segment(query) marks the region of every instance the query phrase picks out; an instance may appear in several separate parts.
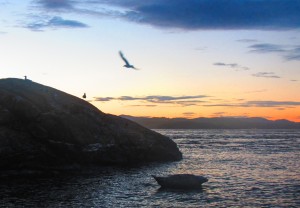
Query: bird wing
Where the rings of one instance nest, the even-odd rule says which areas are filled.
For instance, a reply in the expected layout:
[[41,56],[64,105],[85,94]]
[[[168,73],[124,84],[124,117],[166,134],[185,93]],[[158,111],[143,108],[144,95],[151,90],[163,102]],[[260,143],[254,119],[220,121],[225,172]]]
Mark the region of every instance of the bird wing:
[[131,69],[137,70],[141,70],[139,68],[135,68],[134,66],[130,68],[133,68]]
[[124,56],[122,52],[120,50],[119,52],[120,56],[126,64],[126,65],[130,65],[126,58]]

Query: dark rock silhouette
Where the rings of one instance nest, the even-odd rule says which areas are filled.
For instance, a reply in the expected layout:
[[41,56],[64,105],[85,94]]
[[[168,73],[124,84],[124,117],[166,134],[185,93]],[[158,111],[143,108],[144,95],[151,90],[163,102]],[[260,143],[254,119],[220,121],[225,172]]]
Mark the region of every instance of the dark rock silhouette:
[[50,87],[45,86],[34,82],[28,82],[24,80],[9,78],[11,79],[0,79],[0,170],[41,169],[64,169],[85,166],[83,165],[127,164],[143,162],[160,161],[172,161],[181,159],[182,155],[177,146],[172,140],[160,134],[143,127],[129,120],[102,112],[91,104],[81,99]]
[[191,174],[174,174],[176,175],[172,175],[165,177],[161,177],[153,176],[154,178],[162,188],[181,189],[199,189],[203,186],[201,185],[209,180],[208,179],[202,176],[193,175]]

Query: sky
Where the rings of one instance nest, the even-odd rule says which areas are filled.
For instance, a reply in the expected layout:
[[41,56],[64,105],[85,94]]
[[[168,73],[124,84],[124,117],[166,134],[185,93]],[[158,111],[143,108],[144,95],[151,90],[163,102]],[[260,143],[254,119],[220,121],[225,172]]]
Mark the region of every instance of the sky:
[[[0,78],[13,77],[23,79],[25,75],[31,80],[66,92],[80,98],[86,92],[87,100],[104,112],[117,115],[145,116],[150,117],[183,117],[187,118],[206,117],[262,117],[273,120],[284,119],[300,122],[300,0],[153,0],[149,1],[131,0],[24,0],[20,1],[0,0]],[[124,63],[118,52],[122,51],[127,60],[139,70],[123,67]]]

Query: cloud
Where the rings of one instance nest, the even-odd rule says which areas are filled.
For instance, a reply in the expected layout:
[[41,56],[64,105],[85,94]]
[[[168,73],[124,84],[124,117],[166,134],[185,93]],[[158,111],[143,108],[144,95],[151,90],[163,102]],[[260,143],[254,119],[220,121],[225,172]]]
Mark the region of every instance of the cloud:
[[143,105],[128,105],[131,107],[156,107],[157,105],[150,104],[147,104]]
[[255,77],[272,78],[282,78],[279,76],[275,75],[275,73],[273,72],[259,72],[257,73],[251,75]]
[[212,65],[224,67],[228,67],[238,70],[249,70],[249,68],[247,67],[242,66],[236,63],[229,63],[229,64],[221,62],[217,62]]
[[290,61],[300,61],[300,45],[296,45],[292,46],[288,45],[282,45],[266,43],[262,43],[260,44],[254,44],[249,46],[250,50],[249,52],[256,53],[276,53],[282,56],[285,60]]
[[263,89],[261,90],[247,91],[243,93],[260,93],[268,91],[265,89]]
[[36,0],[35,3],[35,8],[45,10],[48,12],[73,13],[81,15],[88,15],[96,17],[103,17],[103,16],[115,18],[120,17],[123,13],[118,10],[106,9],[108,8],[103,5],[103,1],[99,0],[94,0],[96,1],[90,0],[40,0]]
[[196,115],[194,112],[185,112],[181,114],[185,117],[192,117]]
[[209,97],[205,95],[187,96],[160,96],[156,95],[154,96],[136,97],[128,96],[114,97],[116,98],[110,97],[95,97],[96,101],[108,101],[115,100],[128,101],[139,100],[143,100],[153,102],[161,102],[168,101],[181,100],[194,99],[198,98],[202,98]]
[[206,104],[202,106],[209,107],[259,107],[284,108],[288,108],[293,107],[300,106],[300,102],[294,101],[257,101],[253,100],[255,101],[247,101],[239,103],[224,103],[210,104]]
[[39,0],[38,3],[41,4],[44,8],[52,10],[67,9],[71,9],[73,8],[72,4],[74,4],[74,1],[66,0]]
[[12,3],[7,1],[9,0],[0,0],[0,5],[8,5],[10,3]]
[[45,17],[39,17],[35,18],[35,21],[31,23],[26,25],[25,27],[31,30],[36,31],[42,31],[47,28],[85,28],[89,26],[85,24],[75,20],[70,20],[64,19],[61,17],[56,16],[51,18]]
[[214,65],[219,66],[228,66],[232,68],[234,68],[238,66],[238,65],[234,63],[230,64],[220,63],[222,62],[216,62],[218,63],[214,63]]
[[[278,110],[283,110],[289,108],[300,107],[300,101],[283,101],[261,100],[252,100],[248,101],[243,99],[236,99],[231,101],[227,101],[216,99],[209,99],[212,101],[198,100],[202,98],[206,98],[211,97],[206,95],[184,96],[161,96],[147,96],[135,97],[131,96],[109,97],[95,97],[94,101],[108,102],[113,101],[118,101],[127,102],[134,101],[138,101],[141,103],[136,103],[128,106],[143,107],[149,107],[166,106],[166,105],[187,107],[188,106],[216,107],[234,107],[243,108],[256,107],[271,108],[275,108]],[[186,112],[186,115],[190,114],[192,117],[192,112]],[[218,115],[224,114],[226,112],[218,112]],[[262,92],[266,90],[261,90],[256,92]]]
[[227,103],[218,103],[214,104],[205,104],[202,106],[207,107],[251,107],[247,105],[246,104],[238,103],[229,103],[231,104]]
[[178,96],[180,97],[172,96],[150,96],[144,97],[148,100],[156,102],[165,101],[183,100],[193,99],[202,98],[208,97],[209,96],[201,95],[197,95],[195,96]]
[[297,0],[272,0],[274,1],[264,0],[257,1],[249,0],[233,0],[229,1],[225,0],[192,0],[187,2],[186,0],[179,0],[175,1],[171,0],[161,0],[147,1],[133,0],[129,3],[118,0],[112,0],[111,3],[117,5],[130,9],[125,16],[128,20],[135,21],[141,23],[145,23],[161,27],[171,27],[191,30],[196,29],[264,29],[268,30],[271,29],[278,30],[299,28],[300,26],[299,20],[300,16],[299,10],[300,2]]
[[292,49],[288,51],[287,50],[287,54],[283,57],[287,60],[296,60],[300,61],[300,45],[298,46],[296,46]]
[[292,101],[249,101],[244,104],[246,104],[252,107],[276,107],[293,106],[300,106],[300,102]]
[[114,101],[112,100],[123,101],[138,101],[151,103],[158,104],[168,104],[186,106],[198,105],[199,103],[206,102],[198,99],[209,97],[209,96],[204,95],[188,96],[162,96],[156,95],[154,96],[134,97],[130,96],[110,97],[94,97],[95,101],[105,102]]
[[175,101],[163,102],[165,103],[178,105],[183,106],[196,106],[200,104],[200,103],[207,102],[205,101],[198,100],[195,100],[191,101],[177,101],[173,102]]
[[110,17],[113,13],[116,17],[142,24],[147,24],[158,27],[169,28],[177,28],[185,30],[212,29],[247,29],[270,30],[279,30],[296,29],[300,28],[300,14],[299,10],[300,4],[299,0],[242,0],[192,0],[188,1],[184,0],[154,0],[150,1],[132,0],[125,1],[123,0],[86,0],[82,2],[78,0],[38,0],[39,4],[45,9],[60,10],[66,10],[74,12],[79,11],[83,11],[82,7],[87,8],[90,4],[90,8],[86,9],[86,13],[98,13],[97,5],[107,8],[106,15]]
[[266,43],[263,43],[259,44],[255,44],[248,47],[251,49],[250,52],[261,53],[265,53],[282,52],[286,52],[286,49],[285,51],[284,46],[280,45]]
[[298,80],[294,79],[289,80],[293,82],[298,82]]
[[106,102],[111,101],[116,99],[112,97],[97,97],[96,96],[95,101]]
[[258,40],[254,39],[240,39],[236,41],[240,42],[249,43],[254,42],[258,42]]
[[225,112],[216,112],[211,115],[214,117],[222,117],[227,113]]

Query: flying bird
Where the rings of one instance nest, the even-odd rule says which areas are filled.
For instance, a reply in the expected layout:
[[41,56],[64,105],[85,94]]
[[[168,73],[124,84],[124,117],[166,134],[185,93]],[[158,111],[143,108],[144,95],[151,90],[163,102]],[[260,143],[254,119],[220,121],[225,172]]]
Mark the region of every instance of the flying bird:
[[129,60],[126,59],[121,51],[119,51],[119,54],[122,59],[125,63],[124,67],[129,68],[135,69],[136,70],[140,70],[136,68],[127,61]]

